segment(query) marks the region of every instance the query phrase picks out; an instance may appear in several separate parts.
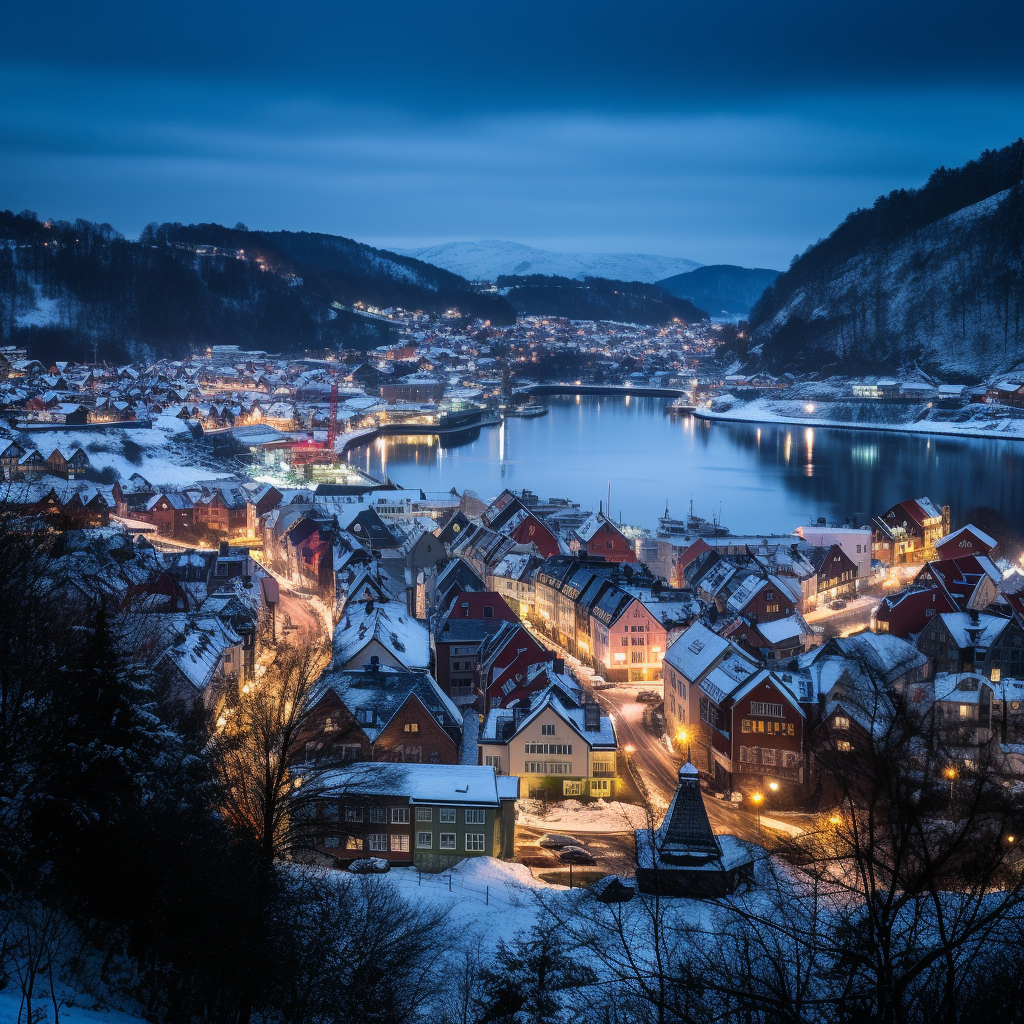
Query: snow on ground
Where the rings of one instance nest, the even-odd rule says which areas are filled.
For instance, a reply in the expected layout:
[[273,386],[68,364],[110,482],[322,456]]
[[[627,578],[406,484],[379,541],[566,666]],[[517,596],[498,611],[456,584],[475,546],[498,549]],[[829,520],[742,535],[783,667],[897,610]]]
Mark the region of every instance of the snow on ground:
[[18,314],[16,318],[17,327],[44,327],[60,323],[59,299],[53,298],[45,298],[41,296],[40,291],[37,286],[37,293],[35,301],[35,308]]
[[805,414],[787,407],[795,404],[761,398],[720,410],[699,409],[695,414],[699,419],[761,423],[791,424],[804,427],[896,432],[905,434],[936,435],[958,438],[1024,440],[1024,418],[996,417],[975,418],[962,422],[927,420],[903,423],[860,422],[827,419],[811,414]]
[[617,801],[597,800],[587,804],[571,799],[550,803],[537,800],[523,799],[517,802],[518,817],[517,824],[553,832],[566,832],[571,834],[594,833],[628,832],[647,826],[646,813],[642,807]]
[[[48,445],[68,448],[81,447],[86,451],[93,469],[99,471],[109,467],[125,479],[138,472],[156,486],[179,487],[193,485],[198,481],[224,478],[228,473],[225,469],[205,468],[197,464],[198,451],[185,424],[172,412],[157,414],[150,429],[74,430],[23,431],[20,435],[32,445],[42,449]],[[125,440],[137,445],[142,451],[135,462],[125,454]]]
[[[71,1006],[61,1005],[59,1011],[60,1024],[142,1024],[144,1018],[110,1010],[92,1010]],[[0,1021],[11,1024],[19,1021],[26,1022],[26,1013],[15,979],[4,992],[0,992]],[[54,1018],[53,1007],[48,991],[44,997],[40,994],[34,997],[32,1008],[34,1018],[42,1024],[52,1024]],[[42,1016],[38,1016],[41,1010]]]

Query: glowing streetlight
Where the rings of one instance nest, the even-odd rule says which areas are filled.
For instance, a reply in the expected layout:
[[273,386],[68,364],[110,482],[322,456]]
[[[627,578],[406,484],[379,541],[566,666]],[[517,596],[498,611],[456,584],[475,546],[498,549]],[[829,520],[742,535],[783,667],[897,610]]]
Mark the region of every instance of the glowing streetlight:
[[762,835],[760,812],[760,807],[764,799],[764,794],[755,791],[751,798],[755,805],[757,817],[757,822],[759,837]]
[[676,739],[681,744],[687,744],[687,762],[691,764],[691,754],[689,742],[689,735],[686,729],[681,729],[677,735]]
[[832,815],[829,819],[830,823],[834,825],[839,825],[843,821],[839,815]]
[[769,782],[769,789],[773,792],[777,792],[779,788],[779,784],[775,781]]
[[815,407],[813,403],[807,403],[804,408],[804,411],[809,414],[811,414],[815,411]]
[[950,801],[953,797],[953,786],[958,774],[956,768],[951,766],[944,771],[945,777],[949,780],[950,792]]

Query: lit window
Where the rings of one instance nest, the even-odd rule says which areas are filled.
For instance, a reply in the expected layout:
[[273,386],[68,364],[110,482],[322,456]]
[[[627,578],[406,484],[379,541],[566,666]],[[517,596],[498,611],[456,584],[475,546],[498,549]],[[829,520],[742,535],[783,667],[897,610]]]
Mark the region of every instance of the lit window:
[[403,728],[405,733],[418,733],[418,723],[415,722],[411,723],[406,723]]
[[848,717],[836,715],[833,720],[833,727],[838,730],[849,730],[850,726],[850,720]]
[[970,705],[962,704],[959,707],[959,714],[961,718],[967,718],[971,717],[971,710]]
[[390,837],[390,848],[392,852],[409,852],[409,836],[404,834],[392,834]]
[[837,743],[837,747],[839,751],[844,752],[851,752],[853,748],[851,743],[847,740],[838,740]]

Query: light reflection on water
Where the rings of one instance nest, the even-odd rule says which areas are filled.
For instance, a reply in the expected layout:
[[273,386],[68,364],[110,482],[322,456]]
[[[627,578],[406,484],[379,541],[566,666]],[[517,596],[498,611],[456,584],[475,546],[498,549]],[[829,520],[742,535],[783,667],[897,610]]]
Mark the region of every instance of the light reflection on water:
[[446,448],[427,438],[387,438],[352,455],[352,462],[399,485],[435,492],[469,488],[488,499],[505,487],[530,489],[542,497],[567,497],[595,510],[611,482],[613,515],[653,529],[667,502],[673,515],[683,516],[693,499],[695,512],[709,519],[713,513],[735,532],[760,531],[788,532],[811,517],[843,518],[851,513],[877,514],[903,498],[925,495],[952,506],[953,516],[981,503],[996,508],[1011,521],[1019,522],[1024,504],[1024,480],[1016,467],[1023,449],[1014,442],[969,441],[821,428],[803,430],[785,425],[715,423],[667,415],[664,400],[579,397],[550,398],[548,416],[508,420],[500,427],[485,428],[466,443]]

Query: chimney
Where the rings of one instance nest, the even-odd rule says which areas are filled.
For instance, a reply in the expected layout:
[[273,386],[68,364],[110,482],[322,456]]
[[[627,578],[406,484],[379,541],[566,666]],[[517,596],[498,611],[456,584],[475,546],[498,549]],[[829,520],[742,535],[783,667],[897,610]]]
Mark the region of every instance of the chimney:
[[553,660],[553,669],[556,674],[564,674],[565,670],[565,665],[564,658],[558,657]]
[[220,541],[219,552],[220,557],[227,557],[229,554],[229,543],[226,541]]
[[380,663],[378,655],[370,656],[370,660],[366,667],[368,672],[375,675],[380,671]]
[[247,589],[251,589],[253,585],[252,582],[252,577],[250,573],[245,573],[243,580],[243,586]]
[[584,704],[584,710],[585,732],[600,732],[601,724],[600,705],[595,702],[588,702]]

